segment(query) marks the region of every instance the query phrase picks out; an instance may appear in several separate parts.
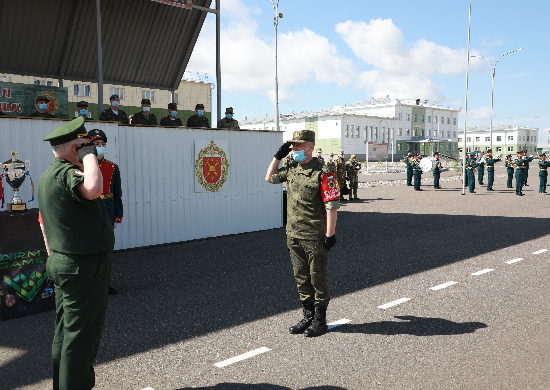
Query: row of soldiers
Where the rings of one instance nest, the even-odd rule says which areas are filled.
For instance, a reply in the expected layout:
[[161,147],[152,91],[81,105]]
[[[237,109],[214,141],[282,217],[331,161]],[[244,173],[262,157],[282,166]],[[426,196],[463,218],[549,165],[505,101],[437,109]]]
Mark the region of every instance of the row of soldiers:
[[[420,162],[423,157],[422,153],[413,154],[411,150],[407,150],[407,155],[404,156],[403,161],[406,165],[406,186],[414,186],[415,191],[422,191],[421,186],[421,176],[423,172],[421,167]],[[440,174],[443,169],[442,163],[439,158],[440,156],[439,152],[435,152],[431,160],[433,164],[432,172],[434,181],[433,182],[434,189],[441,189],[440,184]],[[413,177],[414,179],[414,185],[413,182]]]
[[[512,184],[515,173],[515,193],[519,196],[524,196],[522,190],[524,186],[528,186],[527,181],[529,173],[529,163],[534,160],[534,155],[527,156],[527,150],[518,151],[517,157],[513,160],[512,155],[507,155],[505,161],[505,166],[507,169],[507,188],[514,188]],[[484,158],[476,158],[476,152],[471,152],[470,157],[466,159],[467,185],[470,193],[475,193],[475,181],[474,170],[478,169],[478,178],[481,184],[483,184],[483,165],[487,165],[488,179],[487,191],[494,191],[492,187],[494,180],[494,163],[502,160],[499,158],[493,158],[492,154],[492,150],[488,149]],[[539,193],[546,193],[548,174],[547,170],[550,165],[550,161],[546,161],[546,153],[541,153],[538,158],[539,172]]]
[[[336,175],[341,197],[340,200],[346,200],[344,195],[349,195],[349,200],[359,200],[357,193],[359,180],[358,179],[359,172],[361,168],[361,163],[357,161],[356,155],[352,153],[348,161],[345,160],[344,155],[344,151],[340,151],[335,159],[333,152],[328,154],[328,161],[325,162],[325,160],[322,156],[322,149],[319,148],[315,157],[328,167]],[[284,161],[285,166],[292,163],[292,154],[289,154]]]

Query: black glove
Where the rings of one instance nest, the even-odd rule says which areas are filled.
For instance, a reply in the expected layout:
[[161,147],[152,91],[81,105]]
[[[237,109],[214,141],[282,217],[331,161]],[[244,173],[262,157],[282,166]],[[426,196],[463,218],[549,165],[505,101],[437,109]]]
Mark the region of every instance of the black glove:
[[77,150],[78,154],[77,158],[80,163],[83,163],[83,159],[86,155],[91,154],[92,154],[97,157],[97,153],[96,146],[92,143],[85,143],[79,146],[78,146],[76,150]]
[[336,245],[336,236],[335,234],[329,237],[325,237],[324,246],[329,250]]
[[288,142],[286,143],[284,143],[279,149],[274,156],[277,160],[281,160],[286,157],[289,153],[291,149],[292,145],[292,143]]
[[347,181],[350,181],[350,177],[348,175],[346,178]]

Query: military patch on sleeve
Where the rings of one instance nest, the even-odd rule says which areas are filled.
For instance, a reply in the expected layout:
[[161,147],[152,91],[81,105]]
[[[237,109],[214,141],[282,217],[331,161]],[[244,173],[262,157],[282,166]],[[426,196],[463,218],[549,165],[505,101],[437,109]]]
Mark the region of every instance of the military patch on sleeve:
[[337,183],[337,179],[333,172],[323,173],[321,181],[321,194],[323,202],[326,202],[340,199],[340,195],[339,190]]
[[80,171],[82,170],[73,169],[72,171],[74,176],[83,177],[84,177],[84,172]]

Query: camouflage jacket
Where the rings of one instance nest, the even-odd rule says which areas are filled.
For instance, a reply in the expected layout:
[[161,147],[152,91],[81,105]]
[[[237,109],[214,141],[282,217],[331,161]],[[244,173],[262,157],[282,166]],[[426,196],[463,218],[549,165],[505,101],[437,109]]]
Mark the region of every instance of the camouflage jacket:
[[334,161],[328,160],[325,165],[326,165],[329,170],[335,173],[336,173],[336,163]]
[[359,170],[361,169],[361,165],[359,162],[355,161],[350,161],[346,162],[346,173],[348,177],[353,178],[357,178],[358,176]]
[[240,129],[239,125],[237,120],[224,118],[217,122],[217,128],[239,129]]
[[119,109],[118,111],[118,115],[114,114],[114,112],[110,109],[112,108],[109,108],[105,110],[100,114],[99,121],[118,121],[122,123],[120,124],[129,124],[128,115],[124,111]]
[[325,161],[323,157],[319,156],[318,156],[313,157],[317,159],[323,164],[325,164]]
[[325,236],[327,227],[326,214],[326,209],[339,209],[339,200],[323,202],[321,191],[321,181],[324,173],[329,174],[331,173],[326,166],[322,164],[316,159],[313,159],[307,163],[301,164],[294,162],[287,166],[279,169],[271,178],[273,184],[287,182],[287,220],[286,231],[288,236],[303,239],[317,240]]
[[210,128],[210,126],[208,118],[204,116],[200,116],[196,114],[190,117],[187,122],[186,127],[199,127]]
[[344,158],[339,157],[335,160],[336,168],[336,172],[335,172],[339,180],[345,180],[346,172],[346,163],[344,159]]

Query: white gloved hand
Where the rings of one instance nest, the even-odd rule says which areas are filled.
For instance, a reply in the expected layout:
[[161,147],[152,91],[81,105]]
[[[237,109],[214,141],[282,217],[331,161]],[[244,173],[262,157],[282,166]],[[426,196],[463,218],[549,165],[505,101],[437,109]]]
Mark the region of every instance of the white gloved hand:
[[115,221],[113,227],[116,228],[117,228],[120,223],[116,222]]

